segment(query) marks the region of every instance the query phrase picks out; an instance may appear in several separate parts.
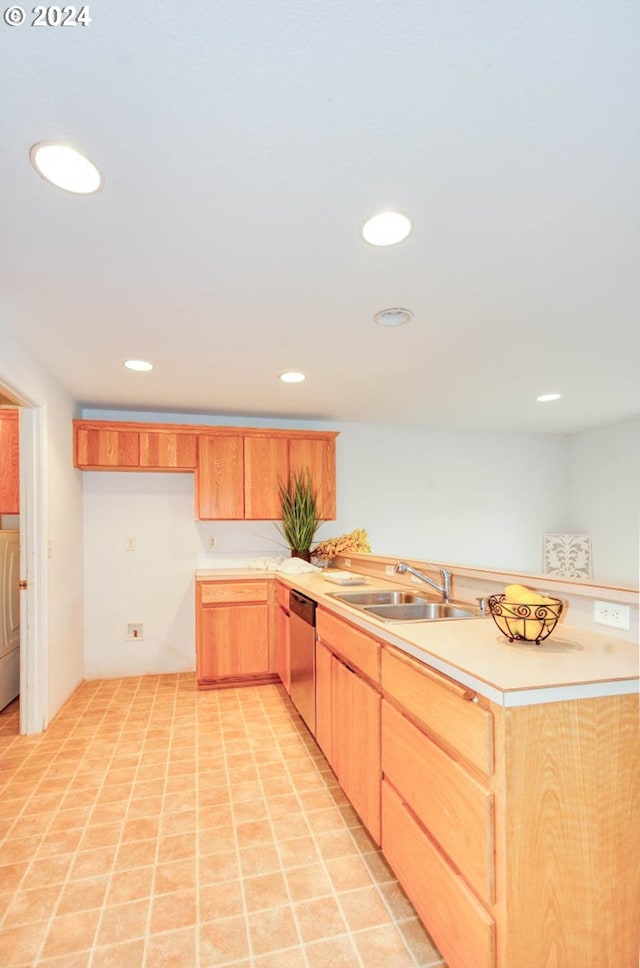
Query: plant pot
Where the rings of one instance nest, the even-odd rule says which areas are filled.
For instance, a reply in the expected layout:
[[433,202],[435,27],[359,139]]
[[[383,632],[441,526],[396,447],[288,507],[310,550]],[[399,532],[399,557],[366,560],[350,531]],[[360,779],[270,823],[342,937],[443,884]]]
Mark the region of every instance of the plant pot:
[[311,558],[311,553],[310,549],[291,549],[291,557],[297,557],[302,559],[305,561],[310,562]]

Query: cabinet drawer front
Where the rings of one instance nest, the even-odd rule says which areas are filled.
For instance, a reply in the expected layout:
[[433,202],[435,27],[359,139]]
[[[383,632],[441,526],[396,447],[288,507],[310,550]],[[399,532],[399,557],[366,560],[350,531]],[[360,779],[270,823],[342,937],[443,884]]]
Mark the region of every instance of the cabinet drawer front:
[[379,642],[320,607],[317,612],[317,635],[338,654],[342,657],[347,664],[357,669],[374,682],[380,683],[380,659],[381,647]]
[[268,581],[249,581],[232,583],[214,582],[199,582],[200,594],[200,603],[205,604],[244,602],[266,602],[268,598]]
[[493,796],[476,780],[385,700],[382,704],[382,766],[384,774],[432,836],[440,845],[469,883],[487,903],[492,903],[494,886]]
[[491,712],[472,701],[474,695],[461,686],[392,648],[385,648],[382,657],[382,679],[383,691],[406,711],[409,716],[484,773],[490,775],[493,771],[493,717]]
[[385,856],[448,964],[453,968],[495,968],[495,925],[493,919],[420,828],[393,789],[383,779],[382,790],[382,848]]

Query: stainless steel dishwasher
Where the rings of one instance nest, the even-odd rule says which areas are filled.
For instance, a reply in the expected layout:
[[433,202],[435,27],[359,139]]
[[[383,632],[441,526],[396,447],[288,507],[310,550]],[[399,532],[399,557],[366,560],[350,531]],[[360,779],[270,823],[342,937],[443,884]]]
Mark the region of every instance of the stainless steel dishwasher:
[[315,684],[315,622],[316,602],[295,590],[290,590],[290,673],[291,699],[311,732],[315,737],[316,725]]

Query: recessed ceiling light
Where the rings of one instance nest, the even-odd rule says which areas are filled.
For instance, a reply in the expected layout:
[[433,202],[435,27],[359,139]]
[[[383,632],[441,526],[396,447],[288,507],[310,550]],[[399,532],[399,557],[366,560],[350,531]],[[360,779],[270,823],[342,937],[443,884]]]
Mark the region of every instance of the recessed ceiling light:
[[142,360],[128,360],[124,362],[124,366],[129,369],[134,371],[145,372],[153,370],[153,364],[149,362]]
[[384,327],[397,327],[405,324],[412,319],[413,313],[409,310],[401,308],[391,308],[377,312],[374,317],[375,322]]
[[42,142],[33,146],[30,151],[30,160],[37,172],[44,178],[61,189],[78,194],[89,194],[97,192],[103,185],[103,175],[92,162],[79,152],[70,146],[46,142]]
[[303,373],[295,371],[289,371],[287,372],[281,373],[279,377],[282,382],[289,383],[297,383],[305,381],[305,376]]
[[405,214],[393,211],[384,211],[374,216],[365,223],[361,230],[363,238],[369,243],[376,246],[387,246],[399,243],[407,237],[411,231],[413,226],[412,220]]
[[557,393],[549,393],[540,395],[536,398],[537,402],[549,402],[557,400],[561,398],[561,394]]

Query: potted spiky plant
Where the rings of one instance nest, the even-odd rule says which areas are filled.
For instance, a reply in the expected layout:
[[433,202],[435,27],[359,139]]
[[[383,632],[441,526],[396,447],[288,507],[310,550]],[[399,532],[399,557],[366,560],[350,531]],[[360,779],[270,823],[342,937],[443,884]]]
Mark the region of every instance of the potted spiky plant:
[[317,530],[321,523],[318,513],[317,494],[314,489],[309,467],[290,474],[286,484],[280,483],[279,487],[281,504],[282,522],[278,529],[291,549],[291,556],[309,561],[311,556],[311,547]]

